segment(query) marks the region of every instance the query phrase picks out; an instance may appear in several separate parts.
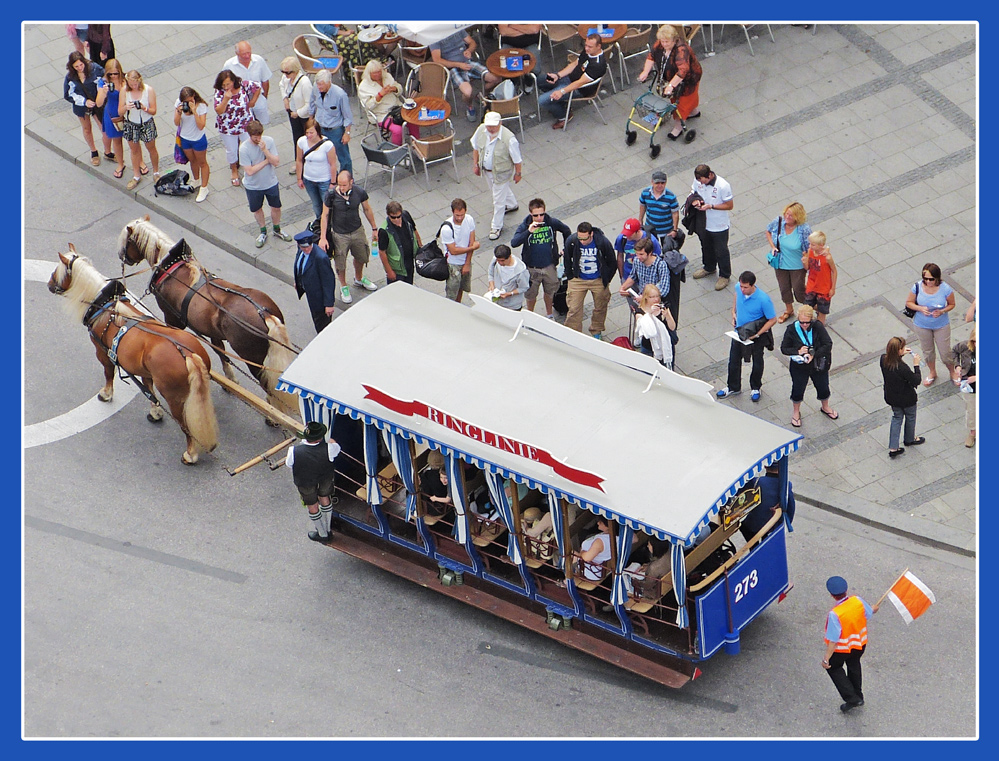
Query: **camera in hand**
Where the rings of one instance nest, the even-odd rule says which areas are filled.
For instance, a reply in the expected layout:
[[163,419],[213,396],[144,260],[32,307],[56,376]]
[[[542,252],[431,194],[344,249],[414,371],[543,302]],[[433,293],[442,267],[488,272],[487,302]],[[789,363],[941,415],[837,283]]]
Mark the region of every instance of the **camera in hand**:
[[191,108],[189,103],[187,102],[182,102],[181,107],[183,112],[187,114],[191,114]]
[[133,101],[132,105],[133,109],[137,110],[141,109],[141,103],[138,101]]

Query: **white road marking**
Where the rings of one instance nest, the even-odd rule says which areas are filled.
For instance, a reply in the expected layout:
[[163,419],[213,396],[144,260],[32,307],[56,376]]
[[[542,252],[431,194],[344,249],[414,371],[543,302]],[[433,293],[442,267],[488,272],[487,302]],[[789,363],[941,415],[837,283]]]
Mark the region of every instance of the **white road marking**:
[[[25,449],[55,442],[93,427],[117,412],[129,403],[140,391],[132,384],[125,384],[119,381],[115,385],[114,397],[111,403],[100,402],[95,396],[76,408],[56,417],[23,427],[23,445]],[[55,267],[55,262],[29,259],[23,262],[24,280],[47,283]]]

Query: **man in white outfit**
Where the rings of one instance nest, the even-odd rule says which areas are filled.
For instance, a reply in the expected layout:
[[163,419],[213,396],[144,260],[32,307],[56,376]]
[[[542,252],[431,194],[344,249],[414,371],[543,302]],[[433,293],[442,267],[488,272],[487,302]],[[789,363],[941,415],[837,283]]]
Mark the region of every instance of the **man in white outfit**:
[[229,70],[242,79],[247,79],[261,83],[262,92],[256,103],[252,108],[255,119],[265,126],[269,123],[269,113],[267,101],[269,90],[269,83],[272,73],[262,56],[253,53],[249,42],[244,40],[236,44],[236,55],[225,62],[223,68]]
[[508,128],[501,126],[501,115],[494,111],[486,113],[483,124],[478,127],[471,139],[473,150],[473,172],[477,177],[484,173],[491,190],[493,201],[493,213],[489,237],[490,241],[498,239],[502,231],[504,215],[520,208],[510,183],[519,183],[522,176],[522,158],[519,143],[516,137]]

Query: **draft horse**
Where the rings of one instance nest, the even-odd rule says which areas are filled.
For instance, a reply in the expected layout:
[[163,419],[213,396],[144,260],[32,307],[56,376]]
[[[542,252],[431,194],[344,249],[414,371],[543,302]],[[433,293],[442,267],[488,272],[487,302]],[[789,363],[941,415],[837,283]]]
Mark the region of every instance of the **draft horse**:
[[210,355],[198,339],[189,333],[166,325],[145,314],[130,303],[120,280],[110,281],[98,272],[89,259],[77,255],[75,247],[70,243],[70,254],[59,253],[59,261],[48,282],[49,292],[65,297],[66,310],[87,327],[99,361],[104,366],[105,384],[97,396],[100,401],[111,402],[115,370],[119,368],[138,383],[152,404],[146,418],[152,422],[162,422],[164,411],[156,395],[160,394],[184,432],[188,443],[181,459],[187,465],[196,464],[200,451],[213,451],[218,444],[218,426],[210,391]]
[[126,224],[119,237],[119,257],[124,264],[135,265],[145,260],[153,270],[148,290],[153,293],[168,325],[179,328],[189,328],[208,339],[219,354],[226,377],[235,381],[235,375],[224,354],[224,342],[228,342],[235,353],[246,362],[249,371],[264,390],[271,404],[291,415],[298,415],[297,405],[291,404],[284,393],[276,391],[277,381],[297,353],[291,346],[281,310],[269,296],[261,291],[236,285],[211,274],[196,260],[184,238],[176,243],[145,217]]

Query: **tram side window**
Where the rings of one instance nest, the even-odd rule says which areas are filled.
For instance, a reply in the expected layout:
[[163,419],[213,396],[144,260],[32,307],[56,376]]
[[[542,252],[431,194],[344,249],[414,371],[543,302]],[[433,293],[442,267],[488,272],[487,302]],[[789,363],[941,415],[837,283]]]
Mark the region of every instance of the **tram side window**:
[[607,563],[612,557],[612,538],[609,519],[599,515],[596,520],[596,531],[582,541],[578,555],[579,557],[578,570],[584,579],[591,581],[601,581],[607,573]]

